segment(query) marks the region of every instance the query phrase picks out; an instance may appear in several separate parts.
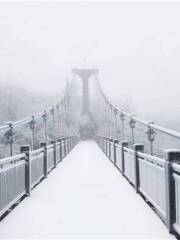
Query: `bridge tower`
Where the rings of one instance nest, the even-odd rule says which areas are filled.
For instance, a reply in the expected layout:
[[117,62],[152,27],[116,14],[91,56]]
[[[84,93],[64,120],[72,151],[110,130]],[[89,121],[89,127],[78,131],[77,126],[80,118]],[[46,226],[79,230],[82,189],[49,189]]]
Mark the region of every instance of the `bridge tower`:
[[85,138],[93,137],[95,131],[96,125],[94,120],[91,114],[89,106],[89,79],[90,77],[99,73],[98,69],[93,68],[91,69],[81,69],[75,68],[77,69],[73,69],[71,73],[76,74],[81,78],[82,82],[82,107],[81,118],[80,131],[82,139],[87,139]]
[[83,99],[82,104],[82,114],[87,113],[89,113],[89,78],[93,75],[98,74],[98,70],[96,69],[73,69],[73,73],[77,74],[82,80]]

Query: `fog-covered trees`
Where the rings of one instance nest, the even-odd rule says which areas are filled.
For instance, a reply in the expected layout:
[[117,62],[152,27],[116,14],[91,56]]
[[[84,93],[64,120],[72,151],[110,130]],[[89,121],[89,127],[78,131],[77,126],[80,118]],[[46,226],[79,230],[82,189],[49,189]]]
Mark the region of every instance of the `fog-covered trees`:
[[13,121],[18,120],[27,116],[31,114],[33,114],[43,109],[48,106],[50,106],[61,96],[54,96],[43,93],[29,91],[25,88],[15,84],[3,82],[0,81],[0,124],[2,124],[8,121]]

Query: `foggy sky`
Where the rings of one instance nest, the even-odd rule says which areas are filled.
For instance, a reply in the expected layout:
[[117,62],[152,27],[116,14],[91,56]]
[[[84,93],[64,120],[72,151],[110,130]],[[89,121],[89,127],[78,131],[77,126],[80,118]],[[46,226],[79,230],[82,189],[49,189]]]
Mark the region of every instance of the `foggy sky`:
[[169,111],[175,116],[175,112],[180,115],[179,105],[180,79],[180,30],[179,26],[180,20],[180,2],[146,2],[111,2],[74,2],[49,2],[14,2],[0,1],[0,80],[16,82],[22,84],[28,88],[33,90],[51,93],[60,91],[65,84],[65,78],[70,75],[71,69],[75,67],[99,67],[101,84],[106,93],[110,96],[117,97],[128,97],[132,98],[137,109],[142,116],[151,116],[152,112],[158,118],[159,111],[162,111],[163,117],[167,116],[166,112]]

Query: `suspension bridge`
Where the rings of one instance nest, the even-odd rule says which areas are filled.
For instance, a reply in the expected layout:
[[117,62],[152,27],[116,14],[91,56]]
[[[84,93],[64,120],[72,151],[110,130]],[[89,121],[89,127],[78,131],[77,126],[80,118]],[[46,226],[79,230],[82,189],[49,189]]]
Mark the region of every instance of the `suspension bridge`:
[[[129,113],[124,109],[120,109],[108,99],[100,85],[98,69],[72,69],[72,81],[67,85],[64,95],[60,101],[49,108],[18,121],[14,122],[9,122],[0,127],[2,151],[0,165],[0,238],[36,238],[69,237],[73,238],[90,237],[116,238],[121,237],[127,237],[162,238],[173,239],[180,236],[180,152],[179,143],[180,133],[160,126],[151,121],[145,121]],[[82,95],[78,93],[76,84],[77,80],[82,82]],[[93,82],[93,92],[89,89]]]

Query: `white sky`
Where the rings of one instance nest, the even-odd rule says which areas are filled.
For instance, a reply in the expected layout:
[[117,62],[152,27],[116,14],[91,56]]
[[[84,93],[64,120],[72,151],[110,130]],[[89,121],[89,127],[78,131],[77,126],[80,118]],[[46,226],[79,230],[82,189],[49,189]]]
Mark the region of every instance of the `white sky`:
[[[165,111],[166,107],[179,109],[179,98],[180,86],[179,82],[180,76],[180,26],[180,2],[146,2],[134,2],[112,2],[94,2],[57,2],[50,1],[45,2],[41,1],[27,2],[16,2],[0,1],[0,79],[21,83],[31,89],[39,91],[52,92],[57,91],[64,86],[65,78],[69,75],[71,68],[85,65],[99,67],[100,73],[101,83],[108,94],[115,97],[122,96],[129,96],[136,100],[138,106],[152,107],[152,103],[158,101],[157,105],[162,107]],[[159,111],[159,107],[155,110]]]

